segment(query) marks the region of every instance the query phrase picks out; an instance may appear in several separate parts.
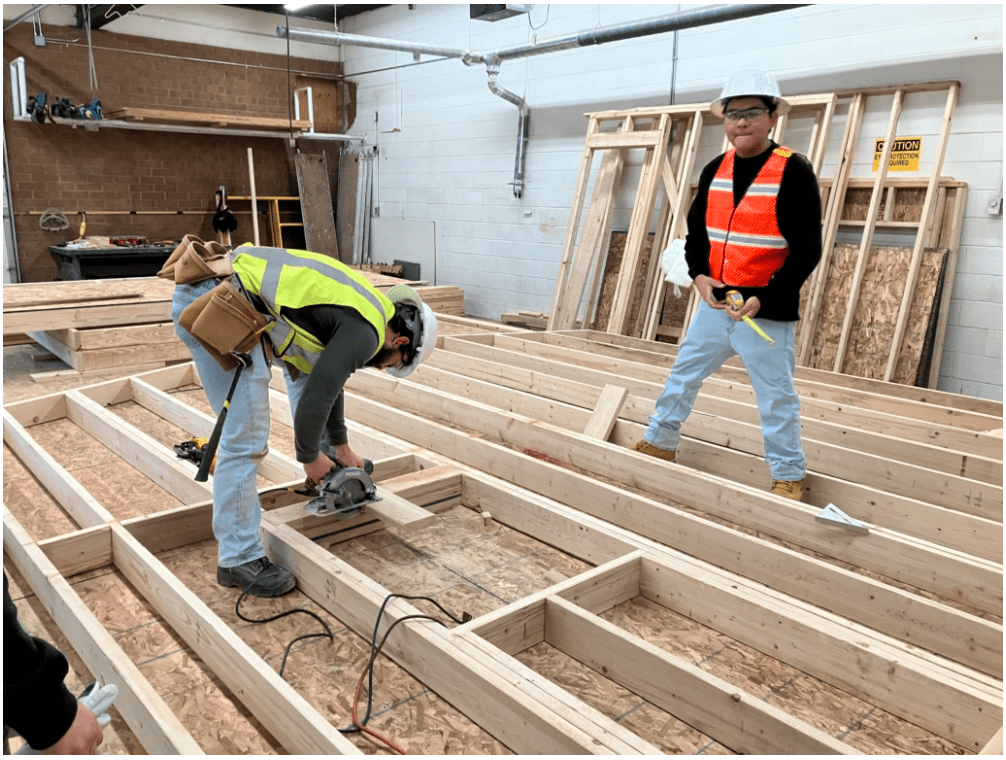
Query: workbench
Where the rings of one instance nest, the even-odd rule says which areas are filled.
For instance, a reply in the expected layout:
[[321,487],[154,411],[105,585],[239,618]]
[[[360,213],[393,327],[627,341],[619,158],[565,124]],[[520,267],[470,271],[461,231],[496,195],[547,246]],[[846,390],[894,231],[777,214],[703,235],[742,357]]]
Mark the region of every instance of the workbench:
[[175,248],[175,244],[152,244],[140,246],[119,246],[75,248],[64,245],[49,246],[49,251],[58,265],[61,280],[76,280],[101,279],[119,277],[139,277],[156,275]]

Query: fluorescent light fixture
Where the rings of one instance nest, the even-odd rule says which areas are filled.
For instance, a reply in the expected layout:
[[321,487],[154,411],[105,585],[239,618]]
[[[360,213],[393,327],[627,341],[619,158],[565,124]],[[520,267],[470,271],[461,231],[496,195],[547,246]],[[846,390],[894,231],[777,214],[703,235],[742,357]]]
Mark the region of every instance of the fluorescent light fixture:
[[311,3],[288,3],[284,5],[285,9],[292,12],[303,9],[315,4]]

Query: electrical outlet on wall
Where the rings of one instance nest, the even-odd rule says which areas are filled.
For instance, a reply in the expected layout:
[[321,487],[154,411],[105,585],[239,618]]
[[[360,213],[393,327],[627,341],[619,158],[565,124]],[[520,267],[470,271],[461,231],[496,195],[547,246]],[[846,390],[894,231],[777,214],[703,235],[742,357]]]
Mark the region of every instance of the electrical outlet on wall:
[[989,215],[996,216],[1003,214],[1003,181],[1001,177],[1000,184],[1000,188],[997,195],[990,197],[987,203],[986,210]]

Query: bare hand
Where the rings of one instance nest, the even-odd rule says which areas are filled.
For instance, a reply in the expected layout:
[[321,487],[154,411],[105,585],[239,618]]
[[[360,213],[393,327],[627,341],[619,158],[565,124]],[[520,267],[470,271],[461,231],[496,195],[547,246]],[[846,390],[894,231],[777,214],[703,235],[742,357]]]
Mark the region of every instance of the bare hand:
[[103,740],[102,730],[92,712],[82,704],[78,703],[77,713],[73,722],[68,730],[57,743],[39,753],[56,755],[73,754],[84,754],[93,755]]
[[739,310],[727,309],[728,315],[735,321],[740,321],[747,317],[754,318],[760,309],[760,299],[756,296],[752,296],[745,301]]
[[725,309],[727,305],[723,302],[713,300],[712,295],[713,288],[726,286],[723,283],[706,275],[698,275],[693,281],[694,286],[696,287],[703,301],[713,308],[718,309]]
[[335,452],[338,460],[342,465],[349,467],[364,468],[364,461],[357,456],[350,448],[348,443],[337,447]]
[[335,463],[323,452],[319,452],[318,456],[313,462],[304,464],[304,469],[309,483],[317,484],[321,482],[329,472],[335,467]]

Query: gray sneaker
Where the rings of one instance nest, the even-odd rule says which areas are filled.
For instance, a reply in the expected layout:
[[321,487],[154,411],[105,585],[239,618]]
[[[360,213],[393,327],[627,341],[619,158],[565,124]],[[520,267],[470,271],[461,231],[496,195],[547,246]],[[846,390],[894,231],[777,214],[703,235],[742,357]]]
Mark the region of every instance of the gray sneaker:
[[292,574],[274,564],[266,556],[235,567],[227,568],[217,566],[217,582],[226,587],[240,587],[250,595],[260,597],[276,597],[287,593],[296,587],[296,579]]

